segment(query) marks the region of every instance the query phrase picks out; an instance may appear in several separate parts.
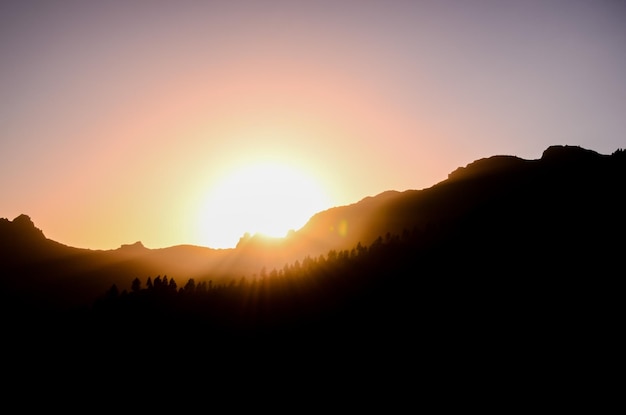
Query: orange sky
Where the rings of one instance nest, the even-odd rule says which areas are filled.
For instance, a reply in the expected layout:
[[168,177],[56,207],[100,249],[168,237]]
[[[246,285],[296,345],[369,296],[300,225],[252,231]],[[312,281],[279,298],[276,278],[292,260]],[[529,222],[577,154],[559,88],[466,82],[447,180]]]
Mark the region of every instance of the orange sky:
[[[622,80],[626,69],[626,7],[618,2],[453,2],[407,1],[263,2],[105,2],[64,2],[3,2],[0,6],[0,201],[0,216],[11,219],[25,212],[49,238],[76,247],[108,249],[139,240],[152,249],[184,243],[218,246],[211,226],[202,228],[208,195],[244,166],[271,160],[313,180],[325,195],[327,207],[351,203],[386,190],[421,189],[446,178],[449,172],[476,159],[501,153],[536,159],[549,144],[580,145],[606,154],[624,146],[626,127],[626,85]],[[241,218],[222,213],[221,223],[241,222]],[[239,204],[255,203],[241,198]]]

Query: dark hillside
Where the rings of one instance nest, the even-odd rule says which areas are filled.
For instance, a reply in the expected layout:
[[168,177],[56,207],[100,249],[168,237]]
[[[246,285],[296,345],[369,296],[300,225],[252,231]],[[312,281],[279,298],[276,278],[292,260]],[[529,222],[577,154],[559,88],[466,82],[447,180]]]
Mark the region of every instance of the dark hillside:
[[[256,276],[246,275],[226,283],[177,277],[175,282],[162,273],[136,277],[136,281],[106,287],[89,306],[57,314],[33,312],[28,323],[12,318],[16,331],[24,330],[41,342],[53,337],[62,343],[108,344],[115,350],[159,348],[180,356],[189,348],[209,350],[227,357],[258,355],[279,359],[284,354],[333,359],[351,353],[351,361],[365,354],[378,367],[385,361],[400,365],[426,355],[445,360],[445,364],[469,365],[478,371],[479,363],[505,361],[517,370],[535,367],[549,355],[553,364],[566,371],[568,363],[582,354],[606,352],[601,358],[612,356],[619,319],[619,295],[623,271],[626,158],[620,149],[609,157],[566,145],[548,148],[540,160],[526,160],[505,156],[482,159],[452,173],[448,179],[423,191],[394,192],[362,202],[375,205],[375,218],[363,218],[371,243],[358,242],[348,249],[332,249],[321,255],[307,255],[282,267],[259,269]],[[18,316],[27,310],[13,310],[11,302],[4,302],[5,315]],[[138,245],[125,247],[126,251],[142,252],[146,249]]]

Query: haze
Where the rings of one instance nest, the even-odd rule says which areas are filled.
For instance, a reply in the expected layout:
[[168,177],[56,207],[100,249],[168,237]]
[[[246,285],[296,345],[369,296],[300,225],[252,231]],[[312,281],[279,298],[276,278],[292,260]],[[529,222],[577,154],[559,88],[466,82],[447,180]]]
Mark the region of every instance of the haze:
[[[626,144],[626,82],[626,3],[617,1],[387,1],[223,1],[1,2],[0,13],[0,217],[12,218],[27,213],[49,238],[76,247],[107,249],[138,240],[153,248],[186,243],[208,245],[206,234],[218,230],[199,226],[209,214],[206,199],[245,166],[258,163],[285,164],[320,188],[327,207],[349,204],[384,191],[426,188],[446,178],[451,171],[485,155],[506,154],[538,159],[544,149],[553,144],[577,145],[607,154]],[[223,223],[235,223],[242,218],[224,215]],[[254,205],[254,200],[237,199],[237,203]],[[276,214],[284,203],[277,199]]]

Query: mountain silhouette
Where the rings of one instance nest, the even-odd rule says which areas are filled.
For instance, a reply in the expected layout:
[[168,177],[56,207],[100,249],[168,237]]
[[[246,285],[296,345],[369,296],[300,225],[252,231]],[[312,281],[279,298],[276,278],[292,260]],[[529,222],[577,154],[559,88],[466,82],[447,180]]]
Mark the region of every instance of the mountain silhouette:
[[547,148],[538,160],[526,160],[515,156],[499,155],[477,160],[451,172],[446,180],[422,190],[388,191],[350,205],[335,207],[314,215],[302,228],[281,239],[266,238],[260,235],[247,236],[233,249],[216,249],[187,245],[158,249],[147,249],[139,241],[113,250],[97,251],[72,247],[47,239],[26,214],[12,220],[0,219],[0,251],[3,290],[15,299],[13,292],[33,294],[38,304],[75,305],[87,303],[112,285],[128,288],[134,279],[167,275],[181,283],[190,278],[200,281],[212,281],[216,284],[257,276],[262,270],[271,271],[307,257],[317,258],[333,250],[350,250],[360,244],[364,246],[404,233],[419,234],[419,244],[442,263],[442,270],[449,272],[495,272],[525,274],[538,272],[609,271],[610,265],[624,247],[617,242],[623,234],[625,159],[622,149],[606,156],[580,147],[559,145]]
[[375,376],[393,380],[399,370],[422,374],[429,383],[439,383],[454,374],[469,384],[484,376],[507,381],[532,382],[551,390],[554,378],[577,381],[586,373],[596,379],[595,367],[613,367],[620,353],[621,291],[623,271],[626,158],[623,149],[606,156],[576,146],[551,146],[536,161],[503,154],[480,159],[452,171],[447,179],[423,190],[388,191],[350,205],[332,208],[314,215],[306,225],[282,240],[247,234],[234,249],[217,250],[187,245],[151,250],[136,242],[113,250],[97,251],[70,247],[48,239],[26,215],[0,220],[0,310],[6,318],[3,327],[5,354],[19,362],[19,373],[27,367],[63,374],[72,366],[76,380],[101,375],[104,367],[122,372],[134,381],[172,370],[202,373],[221,382],[225,374],[290,373],[288,378],[317,376],[368,382]]
[[[609,156],[575,146],[550,146],[538,160],[525,160],[515,156],[494,156],[477,160],[450,173],[447,179],[427,189],[398,192],[386,192],[353,205],[331,209],[314,216],[295,236],[301,240],[318,241],[321,251],[340,248],[343,240],[349,248],[360,242],[368,245],[385,234],[400,234],[404,231],[418,229],[427,237],[443,240],[454,237],[459,241],[473,238],[485,242],[485,232],[498,230],[511,236],[518,230],[531,241],[546,233],[560,238],[570,233],[597,231],[601,233],[620,226],[619,213],[624,205],[620,189],[624,182],[624,151],[618,151]],[[340,228],[343,221],[347,224],[347,235],[341,236],[335,230]],[[582,242],[580,249],[592,248],[588,242]],[[572,238],[562,238],[571,242]]]

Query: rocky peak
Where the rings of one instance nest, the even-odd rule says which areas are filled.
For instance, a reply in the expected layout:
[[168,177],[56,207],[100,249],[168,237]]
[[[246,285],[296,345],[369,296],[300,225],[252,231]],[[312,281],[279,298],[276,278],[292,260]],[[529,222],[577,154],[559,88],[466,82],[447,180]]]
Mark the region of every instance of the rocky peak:
[[132,244],[124,244],[120,246],[120,250],[121,250],[128,252],[138,252],[143,251],[148,249],[143,245],[142,241],[138,241]]
[[475,178],[486,175],[491,175],[512,170],[524,165],[526,161],[516,156],[504,155],[497,155],[486,158],[478,159],[464,167],[459,167],[448,175],[448,180]]
[[544,150],[541,159],[542,161],[559,162],[576,162],[594,159],[600,156],[597,152],[577,146],[565,145],[553,145]]
[[5,218],[2,219],[1,227],[3,234],[5,234],[11,238],[18,238],[22,239],[25,238],[32,239],[30,238],[45,239],[43,232],[37,228],[29,216],[25,214],[21,214],[11,221]]
[[35,228],[35,226],[32,220],[29,215],[24,214],[22,214],[13,219],[12,223],[16,226],[25,229],[31,228]]

